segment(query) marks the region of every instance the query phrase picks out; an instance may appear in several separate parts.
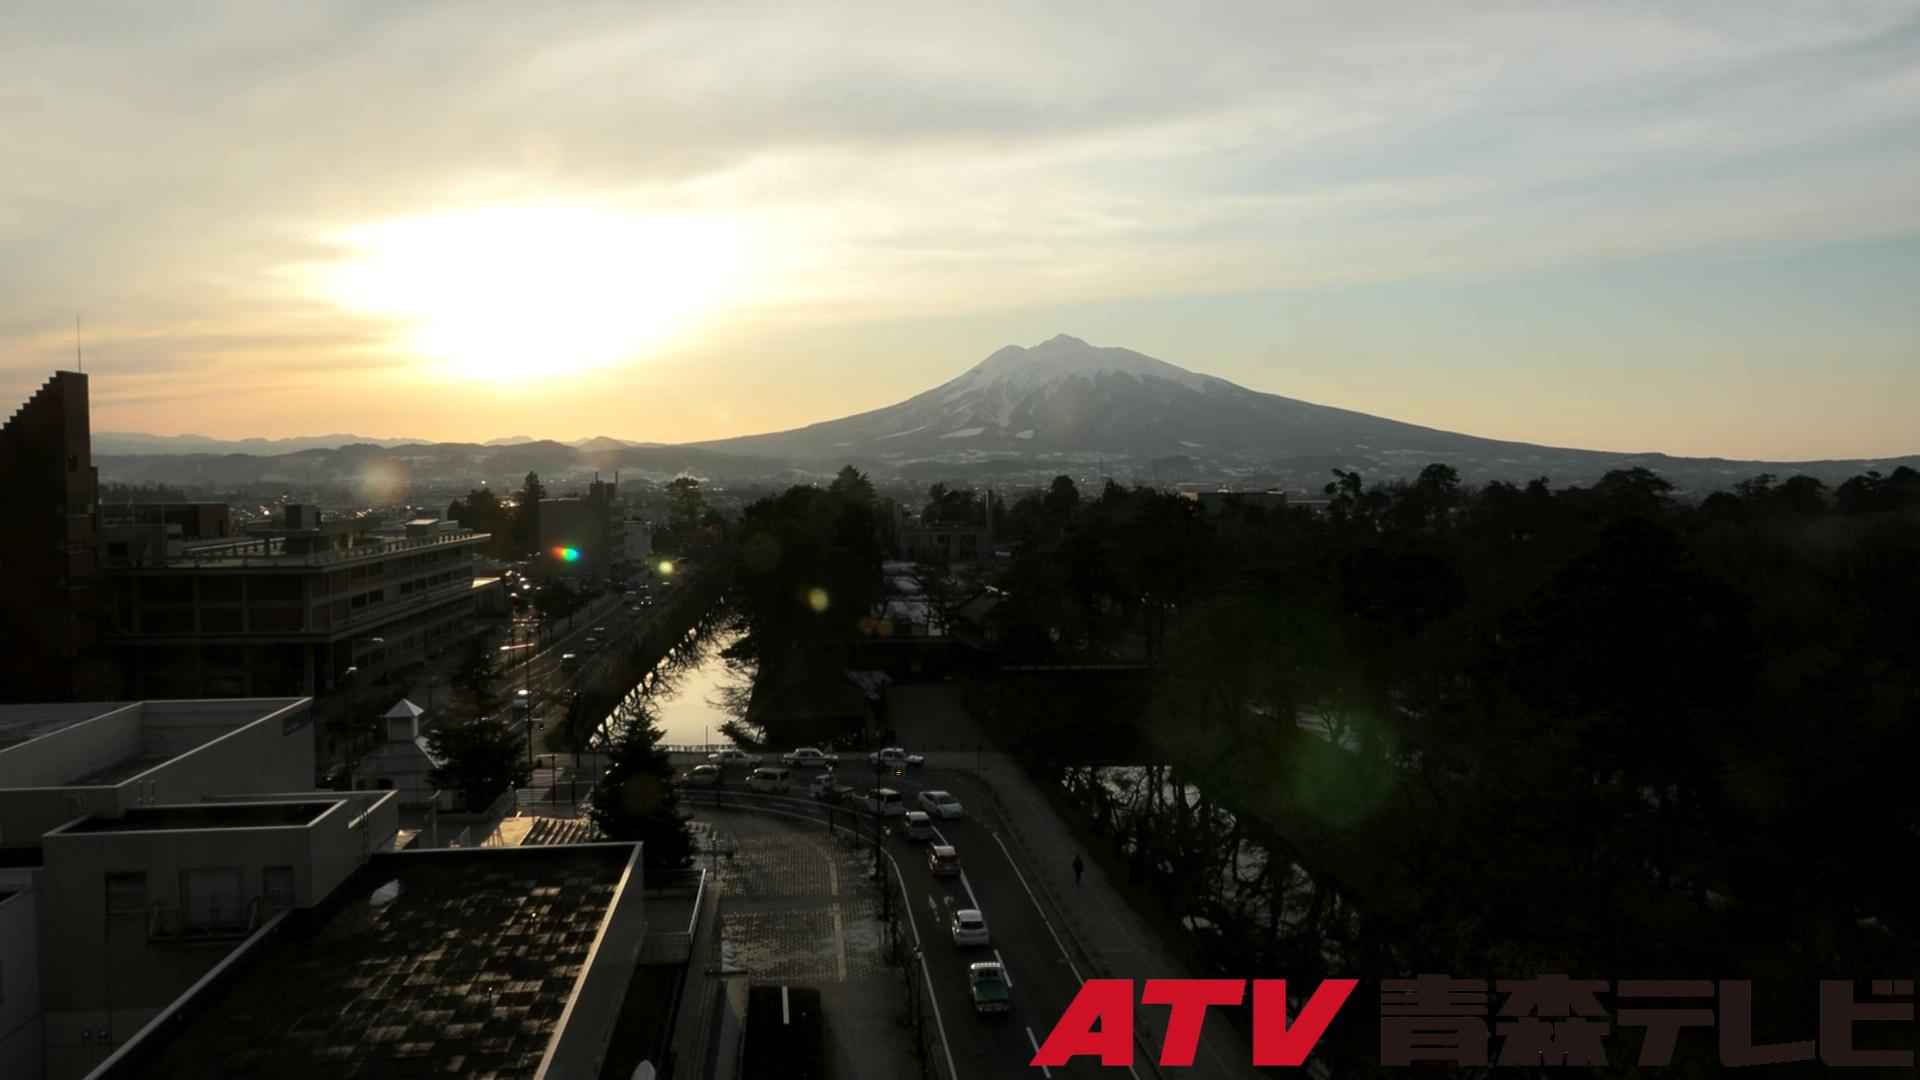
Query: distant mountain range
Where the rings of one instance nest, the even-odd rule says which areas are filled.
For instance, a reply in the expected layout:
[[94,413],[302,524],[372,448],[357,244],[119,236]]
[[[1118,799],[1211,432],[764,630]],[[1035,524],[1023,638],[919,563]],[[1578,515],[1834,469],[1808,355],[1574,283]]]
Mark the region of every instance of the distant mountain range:
[[1337,467],[1372,477],[1410,476],[1432,461],[1451,463],[1468,482],[1548,476],[1555,484],[1588,483],[1609,469],[1642,465],[1686,489],[1707,491],[1765,472],[1802,472],[1833,482],[1869,469],[1920,464],[1920,457],[1774,463],[1557,448],[1453,433],[1257,391],[1125,349],[1101,347],[1061,334],[1032,348],[1007,346],[940,386],[888,407],[785,431],[672,446],[597,436],[566,443],[510,435],[481,444],[369,439],[348,435],[224,442],[199,436],[95,435],[94,449],[107,479],[222,484],[352,480],[379,462],[417,483],[441,486],[514,480],[531,469],[545,476],[625,468],[646,477],[684,471],[725,480],[824,475],[850,462],[884,478],[1037,481],[1058,473],[1126,481],[1317,489]]

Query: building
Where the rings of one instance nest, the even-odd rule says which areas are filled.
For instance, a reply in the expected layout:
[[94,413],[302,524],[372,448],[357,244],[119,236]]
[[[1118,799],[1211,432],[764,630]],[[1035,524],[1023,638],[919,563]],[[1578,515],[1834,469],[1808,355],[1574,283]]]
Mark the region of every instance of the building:
[[901,557],[910,560],[928,557],[939,557],[951,562],[965,562],[992,557],[992,531],[988,526],[914,523],[900,523],[896,529]]
[[625,514],[617,498],[617,481],[605,482],[595,479],[584,496],[542,499],[538,505],[539,553],[535,567],[542,578],[571,578],[585,583],[606,584],[626,557]]
[[104,526],[110,530],[115,526],[136,525],[165,525],[169,537],[185,542],[191,542],[226,539],[234,535],[230,509],[226,503],[180,501],[176,502],[134,502],[103,505],[101,511]]
[[352,848],[371,843],[369,828],[391,842],[393,815],[368,819],[365,807],[390,793],[323,797],[348,804],[345,814],[324,818],[311,791],[315,757],[310,702],[303,698],[0,706],[0,892],[11,893],[0,908],[0,1019],[15,1021],[0,1031],[0,1076],[80,1076],[214,965],[227,947],[284,894],[303,895],[332,872],[319,834]]
[[1324,511],[1328,500],[1279,490],[1208,490],[1191,487],[1182,487],[1177,491],[1180,496],[1198,504],[1204,514],[1213,516],[1229,510],[1245,510],[1258,509],[1267,513],[1279,513],[1290,508],[1307,510],[1316,513]]
[[434,520],[408,522],[400,532],[382,537],[368,518],[329,517],[308,506],[294,504],[279,522],[250,524],[241,538],[194,543],[173,539],[166,525],[130,524],[109,529],[107,642],[121,666],[130,696],[175,697],[311,694],[328,691],[350,674],[369,681],[425,658],[470,634],[475,616],[475,554],[489,537]]
[[0,428],[0,572],[0,701],[103,701],[116,689],[101,651],[103,589],[97,471],[91,462],[88,384],[85,373],[56,371]]
[[712,949],[712,903],[698,870],[647,887],[637,843],[404,851],[416,835],[397,829],[397,791],[311,791],[315,752],[310,698],[0,706],[0,1077],[15,1078],[270,1076],[286,1080],[340,1076],[497,1075],[563,1077],[629,1076],[642,1059],[662,1060],[693,957]]
[[199,1080],[210,1077],[270,1077],[291,1080],[352,1076],[369,1080],[436,1075],[593,1078],[603,1075],[610,1042],[647,942],[649,905],[636,843],[373,853],[323,903],[282,912],[233,951],[207,981],[193,988],[90,1075],[96,1079]]

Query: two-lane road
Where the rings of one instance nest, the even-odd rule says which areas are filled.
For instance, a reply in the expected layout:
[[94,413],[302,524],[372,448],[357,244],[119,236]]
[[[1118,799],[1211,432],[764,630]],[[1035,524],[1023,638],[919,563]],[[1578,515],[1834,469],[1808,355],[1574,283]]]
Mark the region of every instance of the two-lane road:
[[[922,977],[940,1014],[936,1030],[960,1080],[1017,1076],[1075,1078],[1151,1075],[1147,1067],[1105,1069],[1083,1058],[1067,1066],[1045,1069],[1028,1064],[1081,987],[1086,967],[1058,928],[1059,916],[1030,884],[999,822],[987,808],[968,806],[962,818],[935,822],[938,843],[951,844],[960,856],[962,871],[958,877],[936,877],[927,864],[927,843],[906,840],[899,819],[889,819],[885,851],[900,874],[911,922],[901,932],[921,946],[925,973]],[[721,798],[729,807],[825,819],[825,807],[804,798],[803,786],[814,770],[794,770],[795,796],[771,796],[751,794],[741,783],[748,769],[730,768]],[[1000,960],[1010,977],[1011,1011],[997,1016],[976,1015],[971,1004],[967,965],[982,960]],[[962,948],[952,943],[952,914],[966,907],[982,910],[990,932],[991,946]],[[912,770],[902,777],[887,776],[882,783],[901,791],[909,808],[916,808],[920,791],[947,789],[942,770]],[[871,772],[858,758],[837,771],[860,792],[871,786]],[[873,836],[873,818],[841,809],[834,813],[839,823]],[[693,788],[682,793],[688,803],[703,804],[715,797],[710,789]]]

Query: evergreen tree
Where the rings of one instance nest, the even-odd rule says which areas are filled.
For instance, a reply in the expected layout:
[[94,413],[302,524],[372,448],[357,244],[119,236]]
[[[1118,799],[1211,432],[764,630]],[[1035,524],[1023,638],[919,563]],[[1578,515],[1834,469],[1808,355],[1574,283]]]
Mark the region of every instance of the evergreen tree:
[[644,866],[649,869],[680,869],[688,864],[694,849],[686,821],[680,812],[671,761],[659,744],[664,732],[641,707],[631,707],[611,745],[607,768],[594,785],[589,816],[602,835],[611,840],[642,842]]
[[441,763],[431,771],[432,782],[440,789],[460,792],[468,809],[477,811],[486,807],[512,786],[528,781],[525,734],[520,725],[494,715],[465,718],[448,718],[435,725],[427,737],[432,756]]

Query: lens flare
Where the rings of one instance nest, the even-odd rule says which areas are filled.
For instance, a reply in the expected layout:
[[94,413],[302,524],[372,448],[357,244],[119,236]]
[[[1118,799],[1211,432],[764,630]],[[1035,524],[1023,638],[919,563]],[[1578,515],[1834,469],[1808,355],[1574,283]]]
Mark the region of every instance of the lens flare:
[[554,548],[554,555],[562,561],[571,563],[580,560],[580,553],[578,549],[567,546],[562,546]]
[[808,606],[816,613],[824,613],[830,605],[830,598],[825,589],[816,587],[810,590],[807,595]]

